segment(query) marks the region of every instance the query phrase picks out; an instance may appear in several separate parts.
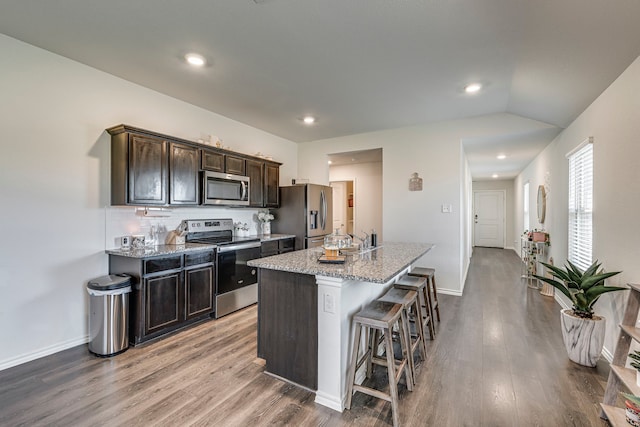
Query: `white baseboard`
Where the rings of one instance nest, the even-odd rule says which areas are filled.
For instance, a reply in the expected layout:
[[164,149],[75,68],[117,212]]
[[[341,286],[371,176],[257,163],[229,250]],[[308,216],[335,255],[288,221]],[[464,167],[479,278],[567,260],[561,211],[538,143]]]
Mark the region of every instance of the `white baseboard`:
[[453,290],[447,289],[445,289],[438,287],[437,292],[439,294],[443,294],[457,296],[462,296],[462,291]]
[[0,361],[0,371],[44,357],[76,346],[88,343],[88,335],[86,336],[60,343],[32,352],[23,354],[6,360]]
[[519,251],[515,249],[517,248],[513,247],[509,246],[511,247],[505,247],[505,249],[509,250],[513,250],[515,252],[519,254]]

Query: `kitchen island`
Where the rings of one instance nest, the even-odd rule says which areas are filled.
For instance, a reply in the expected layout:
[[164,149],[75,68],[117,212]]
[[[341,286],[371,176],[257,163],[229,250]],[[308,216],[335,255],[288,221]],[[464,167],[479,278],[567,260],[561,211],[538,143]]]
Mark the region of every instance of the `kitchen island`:
[[248,265],[259,268],[258,323],[258,356],[266,360],[266,372],[316,392],[315,402],[339,411],[343,410],[346,397],[346,382],[350,345],[352,341],[351,319],[364,305],[382,295],[398,277],[409,271],[413,263],[429,251],[434,245],[419,243],[395,243],[387,242],[377,248],[348,255],[345,264],[324,264],[317,261],[323,253],[320,247],[249,261]]

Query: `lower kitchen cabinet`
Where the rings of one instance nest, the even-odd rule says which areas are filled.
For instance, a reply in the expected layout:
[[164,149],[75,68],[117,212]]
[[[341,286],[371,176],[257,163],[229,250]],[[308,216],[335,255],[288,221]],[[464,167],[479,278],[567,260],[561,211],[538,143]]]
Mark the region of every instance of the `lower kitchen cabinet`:
[[109,274],[125,273],[133,277],[133,283],[129,307],[129,320],[130,342],[134,345],[142,343],[198,321],[211,318],[214,311],[215,269],[215,250],[206,250],[168,256],[160,256],[149,258],[135,258],[109,254]]
[[284,239],[264,241],[261,245],[261,257],[264,257],[281,254],[293,251],[294,247],[295,239],[293,238],[284,238]]

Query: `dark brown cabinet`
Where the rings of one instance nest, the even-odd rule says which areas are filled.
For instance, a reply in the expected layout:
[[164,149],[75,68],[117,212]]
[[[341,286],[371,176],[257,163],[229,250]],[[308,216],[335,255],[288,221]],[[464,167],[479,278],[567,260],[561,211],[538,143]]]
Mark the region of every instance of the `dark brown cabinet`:
[[245,159],[240,157],[226,154],[225,157],[225,172],[229,174],[239,175],[241,176],[245,176]]
[[111,204],[116,205],[163,205],[167,203],[167,174],[168,170],[167,147],[167,142],[163,139],[126,133],[122,133],[115,136],[112,141],[111,173],[112,177],[112,197]]
[[189,206],[201,204],[200,195],[202,183],[200,170],[211,171],[250,177],[251,181],[249,199],[250,207],[265,207],[274,208],[279,206],[279,163],[193,142],[125,125],[118,125],[107,130],[111,136],[111,205],[154,205]]
[[199,164],[200,156],[199,149],[188,145],[172,142],[169,143],[169,190],[170,196],[169,203],[173,205],[195,205],[199,204]]
[[253,207],[264,207],[264,183],[263,179],[264,173],[264,162],[257,161],[246,159],[246,171],[247,175],[250,179],[249,189],[249,205]]
[[142,259],[115,255],[109,255],[109,274],[125,273],[132,276],[134,282],[130,299],[130,341],[134,346],[188,325],[197,321],[210,318],[214,311],[215,269],[215,250],[205,250],[176,255],[151,257]]
[[295,239],[293,238],[284,238],[286,239],[272,240],[262,242],[261,247],[261,257],[264,257],[281,254],[293,251],[294,247]]
[[264,207],[270,207],[275,208],[279,207],[279,165],[277,164],[265,163],[264,196]]
[[225,163],[224,154],[204,149],[202,151],[201,169],[210,171],[219,172],[225,172]]

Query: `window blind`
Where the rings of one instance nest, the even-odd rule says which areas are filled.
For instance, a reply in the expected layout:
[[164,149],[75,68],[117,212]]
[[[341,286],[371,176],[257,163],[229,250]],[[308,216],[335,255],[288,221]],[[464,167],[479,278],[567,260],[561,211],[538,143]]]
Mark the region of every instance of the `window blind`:
[[592,225],[593,203],[593,145],[590,138],[588,142],[575,151],[569,154],[569,189],[568,248],[568,259],[581,269],[585,269],[592,264]]

